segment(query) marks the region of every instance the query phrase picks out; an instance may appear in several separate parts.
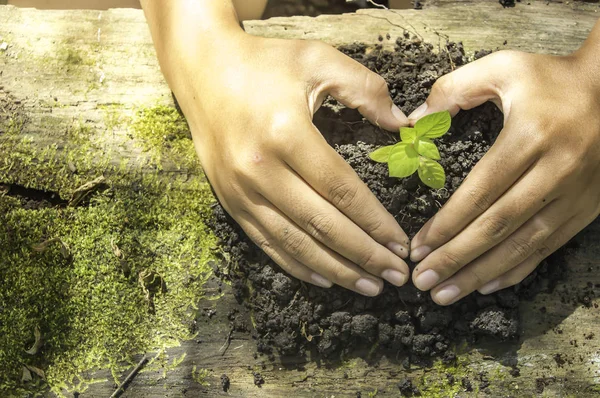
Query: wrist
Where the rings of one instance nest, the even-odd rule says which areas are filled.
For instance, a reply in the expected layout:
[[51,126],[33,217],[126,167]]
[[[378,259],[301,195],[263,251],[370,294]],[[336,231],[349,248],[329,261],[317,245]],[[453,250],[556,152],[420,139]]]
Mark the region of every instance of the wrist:
[[585,83],[590,85],[596,93],[600,96],[600,22],[597,22],[584,43],[580,48],[569,56],[576,67],[578,75],[583,79]]

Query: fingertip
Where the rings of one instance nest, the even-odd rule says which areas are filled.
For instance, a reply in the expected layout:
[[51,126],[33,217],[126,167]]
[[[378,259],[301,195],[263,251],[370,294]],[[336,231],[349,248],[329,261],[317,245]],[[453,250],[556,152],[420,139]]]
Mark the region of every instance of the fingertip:
[[400,243],[394,242],[390,242],[387,246],[388,249],[397,256],[403,259],[404,259],[408,258],[409,254],[409,250],[408,245],[404,245]]
[[398,122],[399,123],[399,127],[404,127],[409,125],[409,120],[399,107],[392,103],[391,108],[391,112],[392,114]]
[[428,110],[428,106],[427,102],[425,102],[422,104],[413,111],[408,117],[408,121],[412,126],[419,119],[426,114],[427,110]]
[[420,273],[413,273],[413,283],[419,290],[424,291],[430,290],[432,288],[440,281],[440,276],[437,272],[432,269],[428,269]]
[[380,294],[383,288],[383,282],[380,280],[376,280],[369,278],[361,278],[355,282],[355,287],[356,291],[361,294],[365,296],[372,297],[376,296]]
[[495,292],[500,289],[500,278],[497,278],[487,283],[478,289],[478,292],[483,295],[488,295]]
[[410,257],[411,261],[415,262],[419,262],[421,261],[429,255],[432,251],[432,249],[428,246],[422,245],[424,246],[419,246],[412,249],[410,253]]
[[387,269],[382,272],[381,277],[397,287],[403,286],[409,280],[408,274],[400,272],[400,271],[392,269]]
[[443,306],[447,306],[453,304],[461,298],[461,291],[459,287],[455,285],[448,285],[431,292],[431,296],[434,302],[435,302],[439,305]]
[[308,282],[323,288],[329,288],[333,286],[333,283],[329,280],[317,273],[313,272],[310,276],[310,280]]

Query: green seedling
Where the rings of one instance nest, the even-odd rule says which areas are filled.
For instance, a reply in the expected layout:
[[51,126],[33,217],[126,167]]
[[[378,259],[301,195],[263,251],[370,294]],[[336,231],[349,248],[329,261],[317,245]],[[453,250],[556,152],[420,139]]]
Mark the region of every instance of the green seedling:
[[422,182],[433,189],[439,189],[444,186],[446,177],[444,169],[436,160],[440,160],[440,154],[432,139],[441,137],[449,130],[451,123],[451,117],[449,111],[444,111],[428,115],[418,120],[413,127],[400,127],[400,134],[401,141],[395,144],[379,148],[368,155],[372,160],[382,163],[388,163],[389,176],[403,178],[412,175],[416,170]]

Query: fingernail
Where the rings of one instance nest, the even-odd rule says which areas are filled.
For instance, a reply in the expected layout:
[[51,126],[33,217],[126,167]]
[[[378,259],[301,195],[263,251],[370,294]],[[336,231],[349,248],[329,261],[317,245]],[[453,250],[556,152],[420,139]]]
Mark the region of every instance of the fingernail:
[[381,289],[379,284],[372,280],[365,278],[360,278],[355,284],[356,289],[361,293],[367,296],[375,296],[379,294]]
[[394,117],[402,124],[407,124],[408,120],[404,113],[403,113],[399,107],[394,104],[392,104],[391,111]]
[[319,274],[315,273],[312,273],[311,278],[312,282],[316,285],[320,286],[321,287],[327,288],[332,287],[333,283]]
[[409,254],[408,248],[400,244],[395,242],[392,242],[387,245],[387,248],[400,258],[404,259],[408,257],[408,252]]
[[396,270],[388,269],[389,270],[384,270],[381,275],[381,277],[385,279],[389,282],[393,284],[393,285],[400,286],[404,285],[408,279],[408,276]]
[[411,251],[410,257],[411,261],[416,262],[418,262],[422,260],[428,255],[431,253],[431,248],[427,246],[419,246]]
[[491,281],[487,283],[479,289],[478,288],[479,293],[484,294],[482,295],[487,295],[494,292],[498,290],[500,286],[500,280],[501,279],[497,278],[496,279]]
[[435,294],[435,298],[437,302],[443,305],[447,305],[453,303],[461,293],[459,288],[455,285],[448,285],[443,288]]
[[437,284],[440,279],[439,275],[435,270],[428,269],[423,272],[416,277],[414,283],[416,287],[420,290],[425,291],[430,289]]
[[425,102],[414,110],[408,117],[409,120],[418,120],[426,111],[428,107],[427,103]]

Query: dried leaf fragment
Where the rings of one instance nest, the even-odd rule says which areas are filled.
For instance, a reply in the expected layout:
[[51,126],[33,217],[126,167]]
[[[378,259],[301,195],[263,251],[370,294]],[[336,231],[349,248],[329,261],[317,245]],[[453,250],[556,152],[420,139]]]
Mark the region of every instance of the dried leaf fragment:
[[35,341],[32,347],[28,350],[25,352],[31,355],[36,355],[39,351],[43,345],[43,341],[41,333],[39,329],[40,328],[36,326],[34,333]]

